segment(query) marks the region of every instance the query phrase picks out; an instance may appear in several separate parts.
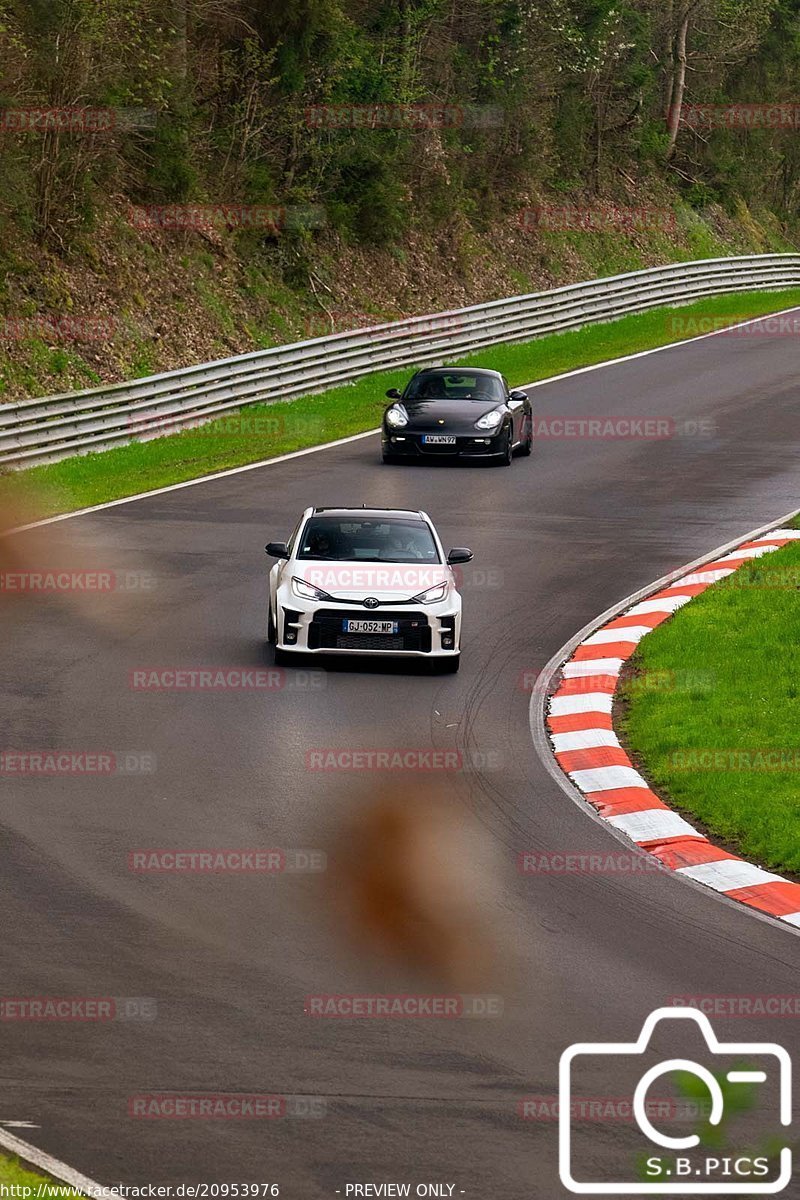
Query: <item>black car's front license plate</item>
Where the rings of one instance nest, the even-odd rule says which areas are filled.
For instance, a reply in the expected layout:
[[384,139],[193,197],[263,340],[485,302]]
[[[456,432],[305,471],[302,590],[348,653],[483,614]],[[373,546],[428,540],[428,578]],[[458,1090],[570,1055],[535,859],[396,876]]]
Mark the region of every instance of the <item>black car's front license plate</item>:
[[399,621],[379,621],[344,619],[342,623],[343,632],[354,634],[396,634],[399,630]]
[[422,440],[423,444],[440,445],[456,445],[456,437],[452,435],[446,435],[434,434],[432,435],[423,435]]

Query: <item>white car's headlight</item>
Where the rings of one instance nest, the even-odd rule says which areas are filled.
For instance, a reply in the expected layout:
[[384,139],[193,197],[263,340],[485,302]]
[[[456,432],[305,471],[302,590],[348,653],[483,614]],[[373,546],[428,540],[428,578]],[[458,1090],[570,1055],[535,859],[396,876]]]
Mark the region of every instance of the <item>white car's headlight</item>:
[[298,577],[292,577],[292,590],[296,596],[306,599],[319,600],[327,600],[331,599],[328,593],[323,590],[312,585]]
[[477,429],[489,431],[496,430],[502,422],[505,414],[499,410],[493,410],[479,417],[475,423]]
[[402,405],[394,405],[387,410],[385,416],[387,425],[393,428],[401,428],[407,426],[409,420],[408,415],[405,409]]
[[412,598],[412,602],[419,602],[425,604],[436,603],[441,601],[446,597],[448,590],[448,582],[444,581],[425,590]]

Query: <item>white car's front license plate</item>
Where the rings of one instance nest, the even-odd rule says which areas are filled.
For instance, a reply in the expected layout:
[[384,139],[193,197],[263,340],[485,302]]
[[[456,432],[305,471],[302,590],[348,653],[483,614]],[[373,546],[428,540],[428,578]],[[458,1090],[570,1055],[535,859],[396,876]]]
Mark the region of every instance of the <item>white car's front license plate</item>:
[[422,440],[424,444],[456,445],[456,437],[451,435],[443,435],[435,434],[433,435],[423,435]]
[[343,632],[354,634],[396,634],[399,630],[399,623],[395,621],[379,621],[344,619],[342,623]]

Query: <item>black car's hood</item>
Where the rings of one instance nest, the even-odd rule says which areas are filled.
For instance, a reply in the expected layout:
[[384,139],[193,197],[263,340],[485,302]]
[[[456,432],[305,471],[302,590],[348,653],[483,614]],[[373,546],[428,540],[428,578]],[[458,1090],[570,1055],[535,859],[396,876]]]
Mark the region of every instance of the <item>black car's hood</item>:
[[410,425],[414,427],[452,432],[473,430],[475,421],[484,414],[505,407],[501,401],[455,399],[418,399],[401,402],[408,413]]

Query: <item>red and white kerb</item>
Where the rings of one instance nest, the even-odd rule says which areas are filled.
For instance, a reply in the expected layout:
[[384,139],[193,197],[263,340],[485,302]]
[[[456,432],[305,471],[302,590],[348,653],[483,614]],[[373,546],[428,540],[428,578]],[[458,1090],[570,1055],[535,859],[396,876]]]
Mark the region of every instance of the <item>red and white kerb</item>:
[[560,766],[603,818],[645,850],[660,859],[664,866],[745,904],[800,928],[800,886],[716,847],[681,816],[667,807],[633,766],[612,728],[612,701],[624,662],[633,654],[640,640],[695,596],[751,560],[800,538],[800,529],[778,529],[751,541],[678,579],[588,636],[562,668],[562,681],[550,699],[547,722],[551,743]]

